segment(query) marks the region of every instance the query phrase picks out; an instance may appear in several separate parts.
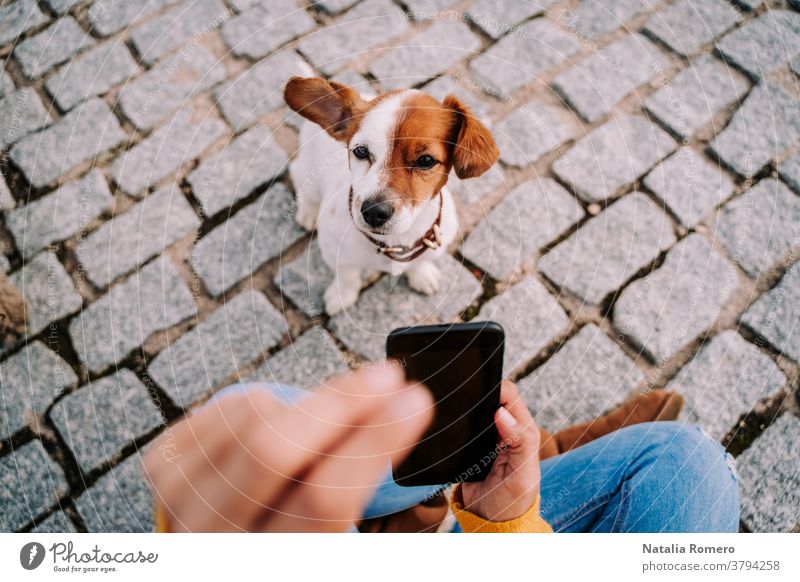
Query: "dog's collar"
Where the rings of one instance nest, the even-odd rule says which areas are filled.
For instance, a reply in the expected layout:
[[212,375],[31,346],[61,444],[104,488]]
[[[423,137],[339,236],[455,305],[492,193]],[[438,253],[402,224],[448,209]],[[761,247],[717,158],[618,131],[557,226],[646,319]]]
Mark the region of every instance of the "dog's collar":
[[[437,249],[442,245],[441,236],[441,223],[443,203],[443,197],[441,189],[438,194],[439,198],[439,207],[437,216],[430,229],[419,239],[412,245],[408,247],[400,246],[390,246],[363,231],[359,231],[376,247],[376,251],[390,259],[399,262],[408,262],[413,260],[421,255],[429,249]],[[348,203],[352,216],[352,209],[353,191],[351,186],[350,190]]]

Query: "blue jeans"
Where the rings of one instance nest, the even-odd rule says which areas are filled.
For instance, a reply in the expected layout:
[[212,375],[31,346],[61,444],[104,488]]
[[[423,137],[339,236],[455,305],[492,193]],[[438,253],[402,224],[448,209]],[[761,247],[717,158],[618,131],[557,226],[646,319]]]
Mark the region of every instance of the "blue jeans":
[[[541,461],[541,514],[556,532],[737,532],[739,525],[739,489],[733,459],[722,446],[705,435],[699,427],[676,422],[656,422],[639,424],[619,430],[566,453]],[[363,517],[370,518],[397,512],[422,502],[444,486],[400,488],[388,474],[365,509]],[[289,402],[310,393],[294,387],[275,384],[235,384],[217,393],[216,398],[231,391],[266,389],[282,400]]]

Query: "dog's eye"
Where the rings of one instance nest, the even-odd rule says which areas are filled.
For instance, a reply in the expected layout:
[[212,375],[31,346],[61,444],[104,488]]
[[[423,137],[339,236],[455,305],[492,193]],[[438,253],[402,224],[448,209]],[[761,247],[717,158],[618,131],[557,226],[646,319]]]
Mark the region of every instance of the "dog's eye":
[[438,163],[436,159],[429,155],[425,154],[416,159],[414,166],[418,168],[424,169],[428,169],[432,167]]
[[354,156],[358,159],[363,160],[368,159],[370,155],[368,148],[365,145],[361,144],[353,148],[352,152]]

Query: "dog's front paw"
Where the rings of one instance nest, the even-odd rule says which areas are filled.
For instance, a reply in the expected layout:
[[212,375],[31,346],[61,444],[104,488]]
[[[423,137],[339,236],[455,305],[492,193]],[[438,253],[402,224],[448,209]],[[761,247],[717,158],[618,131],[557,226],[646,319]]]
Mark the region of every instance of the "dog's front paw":
[[296,216],[296,222],[307,231],[312,232],[315,228],[317,219],[319,212],[319,205],[307,202],[298,202]]
[[360,288],[353,288],[346,286],[342,286],[336,280],[328,286],[323,295],[326,313],[332,316],[344,310],[354,304],[357,300],[360,292]]
[[424,262],[414,267],[407,272],[408,283],[411,288],[419,292],[427,295],[431,295],[437,292],[440,287],[440,271],[438,267],[430,262]]

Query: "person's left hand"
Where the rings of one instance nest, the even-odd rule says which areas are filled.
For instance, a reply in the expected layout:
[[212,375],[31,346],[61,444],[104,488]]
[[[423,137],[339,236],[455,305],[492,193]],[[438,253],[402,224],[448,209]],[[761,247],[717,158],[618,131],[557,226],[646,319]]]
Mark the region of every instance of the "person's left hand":
[[489,521],[507,521],[520,517],[532,507],[539,493],[540,472],[539,457],[540,432],[515,386],[511,381],[503,381],[501,388],[501,405],[495,413],[495,423],[500,436],[499,453],[487,478],[483,482],[462,483],[462,498],[465,509]]

